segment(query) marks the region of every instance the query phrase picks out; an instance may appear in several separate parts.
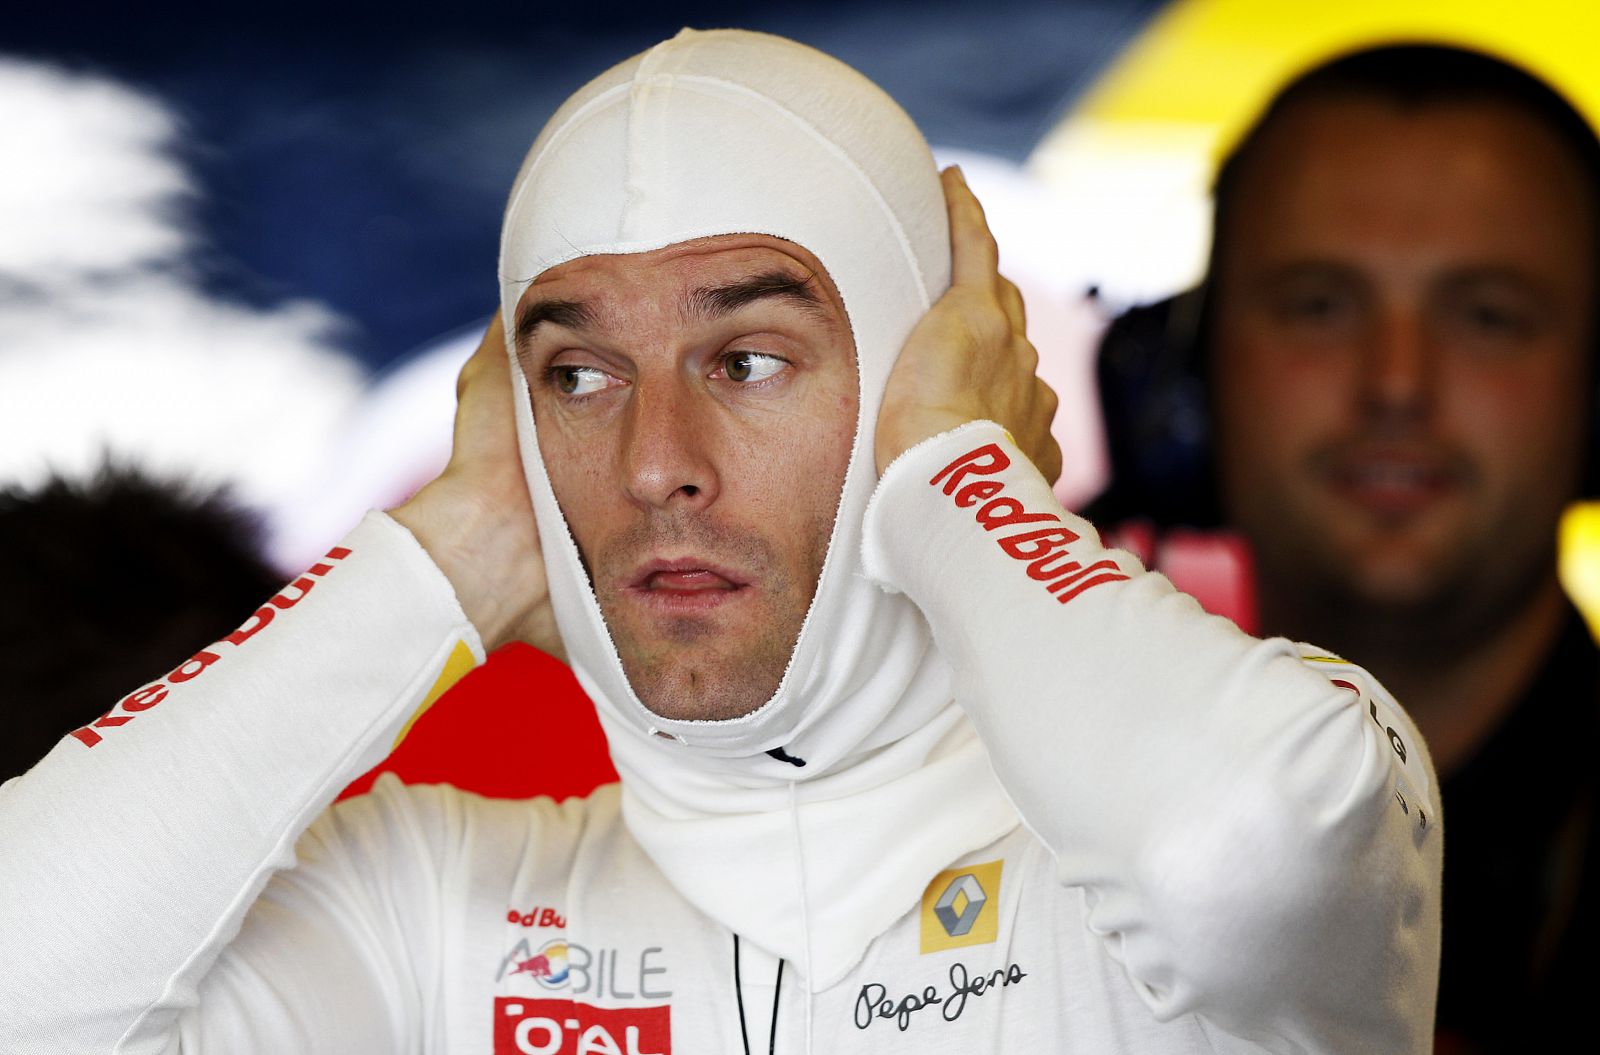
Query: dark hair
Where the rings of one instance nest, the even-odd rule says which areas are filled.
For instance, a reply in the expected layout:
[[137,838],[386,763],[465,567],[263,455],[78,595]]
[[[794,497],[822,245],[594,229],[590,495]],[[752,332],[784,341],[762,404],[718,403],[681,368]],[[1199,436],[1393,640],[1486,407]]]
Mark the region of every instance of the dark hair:
[[1443,45],[1414,43],[1369,48],[1340,56],[1306,72],[1282,89],[1225,158],[1213,184],[1214,211],[1212,265],[1214,269],[1225,224],[1237,206],[1237,183],[1268,131],[1296,107],[1309,101],[1368,99],[1407,109],[1469,105],[1502,105],[1519,111],[1549,129],[1579,163],[1587,185],[1596,189],[1595,216],[1600,222],[1600,139],[1588,121],[1556,90],[1521,67],[1483,53]]
[[[1340,56],[1307,71],[1282,88],[1222,162],[1213,186],[1214,221],[1208,280],[1199,287],[1158,304],[1134,309],[1115,321],[1102,342],[1096,376],[1112,472],[1107,488],[1087,509],[1090,518],[1111,523],[1131,517],[1146,517],[1161,525],[1216,527],[1225,522],[1214,467],[1208,343],[1216,306],[1214,279],[1225,245],[1230,215],[1244,205],[1238,200],[1241,176],[1270,129],[1308,101],[1371,99],[1404,108],[1485,104],[1511,107],[1549,129],[1570,152],[1594,193],[1596,281],[1600,283],[1600,141],[1590,123],[1556,90],[1515,65],[1486,54],[1445,45],[1408,43],[1372,47]],[[1592,436],[1583,489],[1588,494],[1600,494],[1600,431]],[[1600,415],[1591,406],[1591,431],[1600,430]],[[1600,336],[1593,341],[1600,361]]]
[[0,684],[5,704],[6,735],[0,752],[0,782],[27,770],[68,732],[99,717],[131,690],[171,669],[186,657],[234,628],[279,587],[282,578],[259,557],[257,519],[229,501],[225,492],[154,480],[130,468],[107,465],[92,479],[77,483],[54,477],[36,489],[0,490]]

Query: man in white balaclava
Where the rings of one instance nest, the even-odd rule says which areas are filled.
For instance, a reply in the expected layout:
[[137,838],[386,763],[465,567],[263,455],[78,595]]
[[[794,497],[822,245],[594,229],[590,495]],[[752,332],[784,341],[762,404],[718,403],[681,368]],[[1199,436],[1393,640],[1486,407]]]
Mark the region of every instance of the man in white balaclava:
[[[549,122],[522,168],[507,211],[500,261],[502,315],[463,374],[454,455],[445,473],[392,515],[374,514],[235,632],[125,698],[0,793],[7,853],[0,861],[0,1048],[25,1052],[393,1051],[551,1055],[782,1051],[1425,1052],[1436,978],[1441,827],[1425,748],[1402,710],[1359,668],[1305,646],[1250,639],[1117,551],[1053,500],[1052,396],[1035,378],[1019,300],[960,173],[937,174],[917,130],[885,95],[835,60],[757,33],[686,31],[583,87]],[[622,781],[580,801],[499,802],[384,779],[371,795],[326,809],[339,787],[377,761],[443,691],[498,644],[519,637],[566,656],[597,707]]]

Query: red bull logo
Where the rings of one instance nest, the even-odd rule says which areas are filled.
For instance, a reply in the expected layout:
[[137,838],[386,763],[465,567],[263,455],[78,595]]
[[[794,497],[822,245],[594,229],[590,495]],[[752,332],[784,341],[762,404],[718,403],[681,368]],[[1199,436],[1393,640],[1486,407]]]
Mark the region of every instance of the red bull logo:
[[553,940],[545,944],[535,954],[517,962],[511,974],[515,975],[526,974],[547,988],[556,989],[566,986],[569,976],[568,947],[564,940]]
[[213,664],[221,661],[233,650],[241,647],[273,621],[278,612],[287,612],[303,600],[313,590],[317,580],[334,571],[334,565],[326,561],[340,561],[352,554],[350,549],[336,546],[302,575],[271,598],[238,629],[187,659],[162,680],[142,687],[123,699],[108,712],[90,725],[74,730],[68,734],[87,747],[93,748],[105,738],[99,731],[119,727],[132,721],[141,713],[159,704],[168,697],[172,687],[199,677]]
[[525,913],[513,908],[508,910],[507,921],[512,924],[518,924],[525,928],[543,928],[566,929],[566,920],[555,908],[535,906]]
[[[1031,524],[1055,524],[994,536],[999,548],[1011,558],[1025,564],[1027,577],[1037,582],[1063,605],[1098,584],[1126,581],[1129,577],[1113,559],[1100,559],[1084,565],[1071,547],[1081,536],[1066,527],[1059,516],[1052,512],[1028,511],[1020,500],[1005,493],[1004,481],[989,478],[1010,467],[1011,460],[998,444],[991,443],[967,452],[946,466],[928,482],[939,489],[961,509],[976,508],[975,521],[987,532],[997,532]],[[971,475],[981,479],[963,483]]]

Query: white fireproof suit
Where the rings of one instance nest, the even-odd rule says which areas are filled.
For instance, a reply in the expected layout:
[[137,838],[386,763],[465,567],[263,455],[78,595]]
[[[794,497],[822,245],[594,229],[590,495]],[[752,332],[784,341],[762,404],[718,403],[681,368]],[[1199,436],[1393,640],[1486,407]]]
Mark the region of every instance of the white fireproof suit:
[[500,273],[507,320],[531,277],[578,255],[646,250],[705,235],[759,231],[806,245],[827,268],[847,306],[858,355],[860,420],[829,554],[785,680],[770,703],[736,722],[665,721],[649,712],[628,686],[541,463],[527,401],[519,401],[519,434],[564,644],[598,710],[623,782],[583,800],[508,802],[382,780],[371,795],[327,809],[343,784],[381,759],[419,713],[483,654],[445,578],[403,527],[377,513],[229,635],[64,739],[38,767],[0,789],[0,1050],[7,1052],[408,1052],[659,1055],[671,1052],[1421,1052],[1429,1049],[1438,957],[1441,828],[1426,749],[1406,715],[1361,669],[1303,646],[1249,638],[1116,550],[1056,503],[1047,484],[996,424],[978,421],[917,445],[875,481],[870,432],[895,351],[948,280],[947,234],[933,165],[909,120],[863,79],[810,49],[753,33],[686,33],[603,75],[564,105],[533,147],[508,209]]

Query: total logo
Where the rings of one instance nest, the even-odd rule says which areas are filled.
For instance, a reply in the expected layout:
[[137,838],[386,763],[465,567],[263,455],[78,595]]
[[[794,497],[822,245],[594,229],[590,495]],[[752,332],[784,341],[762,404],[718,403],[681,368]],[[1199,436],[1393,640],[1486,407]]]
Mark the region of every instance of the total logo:
[[567,942],[558,939],[547,942],[531,955],[515,963],[512,975],[527,974],[547,989],[560,989],[567,985],[569,977],[569,959]]
[[670,1005],[632,1008],[601,1008],[570,1000],[499,997],[495,999],[494,1026],[494,1055],[671,1055]]

